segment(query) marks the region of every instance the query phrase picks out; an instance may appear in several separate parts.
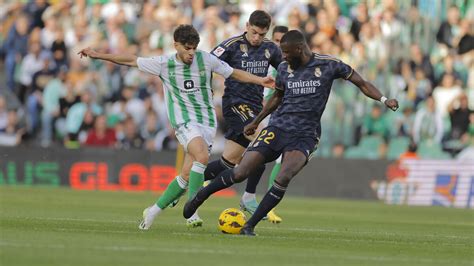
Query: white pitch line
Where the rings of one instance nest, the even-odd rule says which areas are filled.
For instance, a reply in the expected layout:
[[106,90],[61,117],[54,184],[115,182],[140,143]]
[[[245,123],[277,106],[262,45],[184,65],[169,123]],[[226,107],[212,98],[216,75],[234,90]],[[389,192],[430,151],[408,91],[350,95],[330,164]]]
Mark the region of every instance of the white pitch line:
[[[346,231],[334,229],[308,228],[302,227],[298,227],[284,228],[273,226],[258,226],[257,229],[261,229],[270,230],[277,228],[281,230],[289,231],[302,232],[316,232],[339,233],[346,233],[348,232],[358,234],[374,234],[390,236],[394,236],[413,235],[410,233],[391,232],[369,231]],[[121,224],[125,223],[130,224],[136,224],[138,227],[139,219],[135,220],[123,220],[119,221],[84,218],[55,217],[32,217],[14,216],[10,216],[6,218],[33,220],[40,220],[63,221],[86,222],[109,223]],[[431,234],[421,234],[416,236],[434,238],[438,239],[441,238],[449,238],[463,240],[470,240],[473,238],[468,236],[445,235],[443,236]],[[181,223],[160,223],[166,225],[175,225]],[[97,232],[101,232],[98,229]],[[122,231],[116,231],[120,233]]]

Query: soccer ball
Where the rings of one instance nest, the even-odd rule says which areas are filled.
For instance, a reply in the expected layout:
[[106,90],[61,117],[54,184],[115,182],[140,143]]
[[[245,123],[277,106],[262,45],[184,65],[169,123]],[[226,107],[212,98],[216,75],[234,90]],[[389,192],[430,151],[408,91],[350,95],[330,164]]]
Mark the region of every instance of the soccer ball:
[[239,234],[240,230],[246,222],[246,218],[243,212],[238,209],[234,208],[230,208],[226,209],[220,214],[218,222],[218,228],[222,233],[231,234]]

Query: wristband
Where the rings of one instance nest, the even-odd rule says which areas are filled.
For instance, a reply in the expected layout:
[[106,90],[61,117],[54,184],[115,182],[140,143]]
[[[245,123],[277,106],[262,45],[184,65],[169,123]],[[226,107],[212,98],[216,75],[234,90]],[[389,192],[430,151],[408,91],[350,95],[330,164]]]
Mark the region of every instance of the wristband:
[[381,101],[384,105],[387,100],[387,97],[383,96],[380,98],[380,103]]

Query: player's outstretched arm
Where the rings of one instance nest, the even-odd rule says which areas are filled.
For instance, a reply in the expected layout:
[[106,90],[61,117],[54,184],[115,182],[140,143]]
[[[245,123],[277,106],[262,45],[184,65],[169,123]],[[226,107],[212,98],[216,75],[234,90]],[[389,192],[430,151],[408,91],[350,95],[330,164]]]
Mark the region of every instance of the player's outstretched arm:
[[273,78],[271,77],[261,77],[257,76],[245,71],[237,69],[234,69],[231,75],[231,77],[241,82],[257,84],[268,88],[274,88],[275,86],[275,82]]
[[284,92],[281,90],[275,90],[275,92],[272,96],[267,102],[262,110],[254,119],[251,123],[244,127],[244,133],[249,136],[254,134],[256,129],[258,128],[258,126],[263,119],[267,116],[274,111],[275,111],[282,101],[283,95],[284,97]]
[[399,108],[398,101],[395,99],[388,99],[384,96],[382,94],[374,85],[369,82],[365,80],[355,71],[354,70],[352,74],[349,79],[349,80],[354,84],[367,96],[375,100],[380,101],[386,105],[388,107],[394,111],[395,111]]
[[135,67],[137,67],[137,58],[135,55],[119,54],[112,54],[100,53],[89,47],[84,49],[79,52],[80,58],[85,57],[89,57],[93,59],[98,59],[112,62],[118,64],[130,66]]

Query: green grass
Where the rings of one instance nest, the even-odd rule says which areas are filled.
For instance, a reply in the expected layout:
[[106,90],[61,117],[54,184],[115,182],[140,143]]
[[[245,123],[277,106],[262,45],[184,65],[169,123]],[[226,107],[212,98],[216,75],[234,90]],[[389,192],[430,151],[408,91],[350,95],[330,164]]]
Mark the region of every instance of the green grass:
[[276,211],[285,219],[281,225],[274,225],[262,220],[255,230],[260,235],[255,238],[221,234],[217,229],[217,217],[222,209],[238,206],[238,198],[211,198],[200,210],[200,215],[206,221],[203,228],[187,229],[181,215],[184,198],[177,207],[168,210],[158,217],[152,229],[146,232],[138,231],[137,226],[143,208],[155,200],[157,195],[150,193],[102,192],[94,191],[75,191],[63,188],[14,187],[2,186],[0,190],[0,265],[206,265],[474,265],[474,214],[473,210],[430,207],[388,206],[381,203],[355,201],[297,198],[285,198]]

